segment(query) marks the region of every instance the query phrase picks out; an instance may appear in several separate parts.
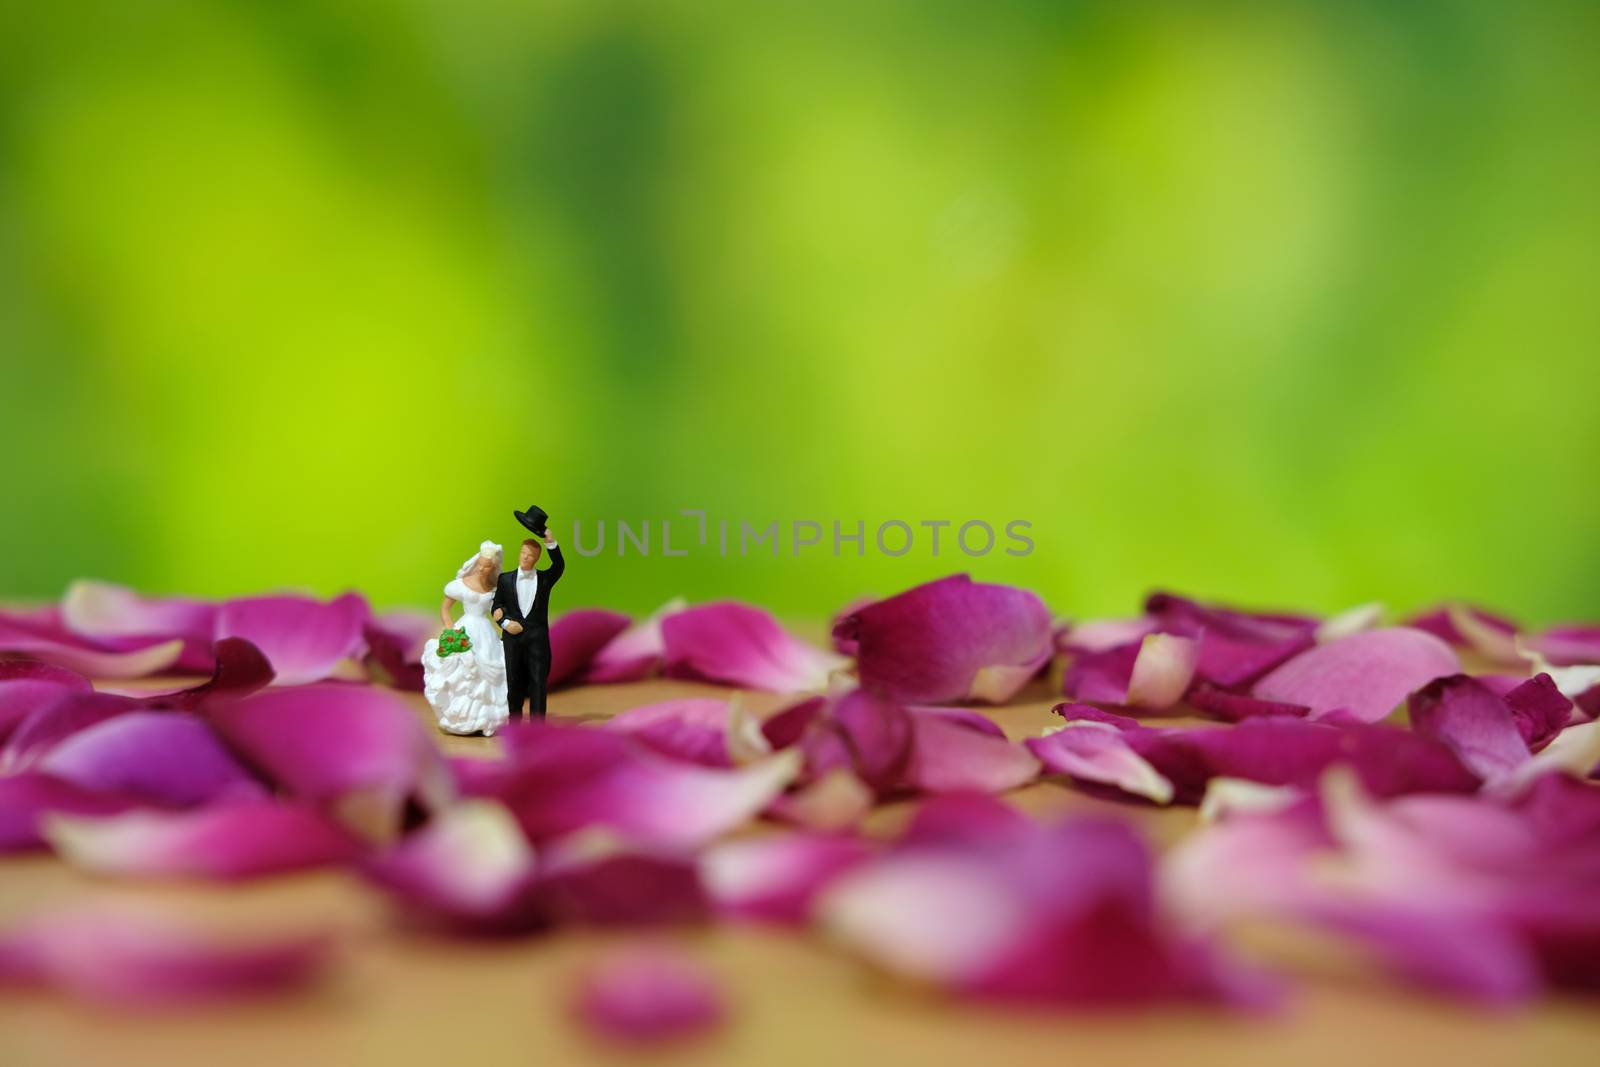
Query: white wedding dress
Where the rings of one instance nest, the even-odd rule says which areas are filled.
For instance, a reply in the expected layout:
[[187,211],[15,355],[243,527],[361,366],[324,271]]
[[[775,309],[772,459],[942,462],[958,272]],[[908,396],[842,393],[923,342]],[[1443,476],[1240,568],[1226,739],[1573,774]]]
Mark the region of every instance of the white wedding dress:
[[443,594],[462,603],[465,613],[457,625],[465,630],[471,645],[470,650],[439,658],[437,638],[426,642],[422,657],[424,672],[424,694],[437,715],[440,729],[455,734],[494,733],[509,720],[504,653],[500,637],[489,617],[494,597],[493,591],[480,593],[468,588],[462,580],[454,579],[445,586]]

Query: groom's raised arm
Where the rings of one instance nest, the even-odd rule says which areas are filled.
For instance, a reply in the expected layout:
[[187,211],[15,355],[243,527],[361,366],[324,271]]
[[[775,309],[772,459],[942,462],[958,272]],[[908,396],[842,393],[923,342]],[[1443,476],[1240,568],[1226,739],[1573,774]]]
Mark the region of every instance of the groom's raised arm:
[[543,578],[547,580],[552,587],[560,578],[564,572],[565,567],[563,555],[557,543],[553,540],[545,542],[551,562],[550,566],[543,574]]

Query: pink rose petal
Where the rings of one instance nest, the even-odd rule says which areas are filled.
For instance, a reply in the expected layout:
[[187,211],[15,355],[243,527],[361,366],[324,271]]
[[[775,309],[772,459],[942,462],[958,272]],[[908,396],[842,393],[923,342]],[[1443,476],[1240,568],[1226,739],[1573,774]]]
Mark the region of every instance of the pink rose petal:
[[185,648],[184,640],[119,639],[113,643],[86,638],[66,630],[57,624],[18,613],[0,612],[0,653],[16,653],[96,679],[139,678],[169,670],[177,663]]
[[872,847],[860,838],[833,834],[789,833],[731,840],[714,845],[701,856],[700,867],[705,885],[719,912],[727,916],[780,923],[803,923],[808,917],[812,899],[835,879],[872,855]]
[[1364,722],[1377,722],[1390,714],[1410,693],[1438,677],[1458,673],[1461,665],[1449,647],[1436,637],[1418,630],[1401,627],[1360,632],[1333,642],[1311,648],[1278,667],[1254,686],[1253,694],[1256,698],[1310,707],[1313,718],[1341,708]]
[[321,935],[224,940],[174,917],[105,908],[84,907],[38,915],[0,936],[0,983],[50,989],[79,998],[120,1006],[171,1007],[280,992],[304,987],[323,972],[330,959],[332,941]]
[[256,646],[271,663],[278,685],[297,685],[327,678],[342,661],[359,656],[365,651],[365,628],[372,614],[364,598],[356,594],[347,594],[328,602],[297,596],[271,596],[233,600],[222,605],[217,612],[215,638],[242,637]]
[[664,619],[684,609],[685,605],[681,599],[673,599],[655,612],[619,633],[597,651],[579,677],[574,680],[579,684],[608,684],[635,681],[650,676],[660,666],[665,650],[662,626]]
[[729,768],[734,764],[729,752],[728,726],[730,717],[729,701],[715,698],[682,698],[639,707],[621,713],[606,721],[601,728],[627,734],[651,749],[663,755],[710,767]]
[[90,790],[122,793],[162,805],[188,806],[224,798],[241,798],[261,795],[264,787],[241,765],[201,719],[182,712],[130,711],[90,726],[63,739],[37,760],[36,769]]
[[0,777],[0,855],[44,847],[43,821],[51,813],[69,813],[89,815],[106,815],[124,811],[141,803],[135,798],[95,791],[40,773],[30,772]]
[[361,845],[310,808],[268,800],[216,804],[187,812],[138,811],[94,819],[53,814],[45,819],[44,835],[57,853],[70,863],[99,874],[240,880],[345,862],[357,856]]
[[1487,783],[1493,784],[1509,776],[1530,759],[1531,754],[1507,702],[1485,686],[1465,675],[1458,674],[1435,680],[1413,694],[1409,701],[1409,715],[1412,727],[1417,734],[1437,740],[1450,748],[1467,768]]
[[92,690],[90,682],[75,672],[35,661],[0,661],[0,746],[24,719],[69,693],[84,693]]
[[976,792],[997,793],[1019,787],[1033,780],[1039,773],[1041,763],[1023,746],[944,716],[922,712],[910,712],[912,735],[909,760],[904,771],[905,780],[912,788],[925,793]]
[[916,703],[946,703],[976,700],[999,704],[1008,699],[1051,658],[1053,646],[1049,613],[1036,595],[1023,589],[973,582],[968,575],[958,574],[919,586],[892,597],[872,603],[844,617],[834,628],[835,640],[855,644],[862,688],[895,700]]
[[592,967],[581,977],[575,1008],[578,1017],[592,1032],[613,1040],[636,1043],[680,1039],[709,1031],[721,1022],[725,1012],[722,998],[708,972],[686,955],[653,945],[614,953]]
[[845,662],[839,656],[801,641],[786,632],[769,613],[748,605],[730,601],[694,606],[666,617],[661,624],[664,647],[663,672],[667,675],[777,692],[797,692],[825,688],[831,672]]
[[1067,774],[1078,780],[1113,786],[1129,794],[1145,797],[1159,804],[1169,803],[1175,794],[1173,784],[1132,748],[1119,730],[1109,724],[1086,721],[1071,723],[1026,742],[1029,751],[1051,772]]
[[1158,632],[1144,638],[1133,666],[1124,703],[1131,706],[1158,709],[1169,708],[1181,700],[1194,676],[1200,653],[1201,641]]
[[577,679],[594,665],[597,655],[630,626],[630,618],[620,613],[598,608],[587,608],[567,612],[550,625],[551,663],[548,684],[552,689]]
[[669,847],[693,847],[736,827],[761,811],[794,779],[799,769],[799,753],[790,751],[731,771],[702,767],[663,757],[619,732],[536,722],[510,729],[502,736],[510,761],[493,794],[514,812],[528,837],[537,842],[588,827],[603,825],[639,842]]
[[1572,666],[1600,664],[1600,625],[1586,624],[1570,624],[1548,628],[1528,641],[1530,651],[1536,652],[1551,664],[1558,666]]
[[406,802],[415,800],[427,811],[443,807],[454,794],[454,779],[428,734],[406,701],[384,689],[331,683],[264,690],[234,701],[220,703],[206,710],[207,721],[237,754],[284,791],[315,803],[333,805],[344,824],[372,836],[389,837],[398,829]]
[[61,605],[62,623],[72,632],[94,640],[143,639],[162,641],[178,638],[184,640],[184,650],[175,668],[187,672],[211,671],[211,650],[217,605],[211,602],[182,597],[155,598],[143,596],[125,587],[82,579],[69,586]]
[[438,615],[414,610],[397,610],[383,613],[370,619],[363,627],[363,639],[367,649],[365,659],[371,676],[401,690],[420,693],[423,689],[422,651],[427,640],[437,636],[440,628]]

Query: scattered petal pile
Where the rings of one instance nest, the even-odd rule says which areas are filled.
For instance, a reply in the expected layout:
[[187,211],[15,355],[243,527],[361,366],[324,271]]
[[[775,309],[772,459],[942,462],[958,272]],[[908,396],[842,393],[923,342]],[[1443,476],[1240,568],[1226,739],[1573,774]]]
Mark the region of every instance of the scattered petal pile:
[[[1302,967],[1235,935],[1250,923],[1284,924],[1362,950],[1390,979],[1499,1003],[1600,986],[1600,627],[1577,623],[1532,630],[1480,608],[1449,604],[1388,627],[1373,604],[1331,616],[1243,611],[1158,592],[1137,617],[1056,624],[1035,593],[955,575],[838,611],[825,649],[749,603],[671,604],[642,620],[601,609],[573,610],[552,625],[552,686],[620,684],[658,676],[702,683],[691,695],[635,706],[597,725],[550,720],[510,726],[474,756],[444,757],[417,706],[421,647],[438,620],[416,612],[374,613],[363,597],[153,598],[103,583],[76,582],[58,606],[0,613],[0,853],[43,849],[100,877],[236,883],[321,868],[346,869],[390,903],[397,926],[429,937],[536,938],[567,927],[698,928],[717,923],[768,923],[813,933],[932,995],[1075,1008],[1181,1003],[1256,1009],[1277,1004]],[[329,960],[324,936],[235,943],[180,924],[100,912],[46,912],[0,936],[0,980],[111,1002],[185,1002],[305,986]],[[727,1011],[716,985],[691,958],[651,940],[603,961],[580,979],[575,1015],[597,1033],[629,1041],[688,1036],[711,1029]],[[1136,829],[1153,806],[1198,806],[1198,829],[1164,852]],[[1033,817],[1033,798],[1091,796],[1094,816]],[[1033,721],[1059,692],[1052,728]],[[1025,805],[998,799],[1028,787]]]

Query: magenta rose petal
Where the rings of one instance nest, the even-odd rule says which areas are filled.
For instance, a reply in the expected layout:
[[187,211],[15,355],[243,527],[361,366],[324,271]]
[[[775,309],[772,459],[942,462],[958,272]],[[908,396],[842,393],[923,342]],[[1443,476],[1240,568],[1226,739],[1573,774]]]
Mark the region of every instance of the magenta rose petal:
[[579,1020],[593,1033],[619,1042],[644,1043],[687,1038],[711,1030],[721,1022],[726,1012],[722,997],[709,973],[690,957],[661,946],[645,946],[614,952],[585,972],[580,981],[575,1008]]
[[1113,725],[1080,720],[1026,741],[1027,748],[1049,772],[1066,774],[1078,780],[1113,786],[1127,793],[1149,799],[1159,804],[1169,803],[1174,797],[1174,785],[1137,752]]
[[1265,700],[1224,690],[1203,683],[1194,687],[1186,697],[1186,702],[1190,707],[1219,719],[1232,722],[1238,722],[1250,718],[1280,716],[1303,718],[1309,714],[1310,709],[1304,705]]
[[73,690],[33,710],[12,730],[0,752],[0,774],[8,774],[31,768],[45,754],[72,735],[96,725],[139,709],[144,705],[139,700],[106,692]]
[[119,639],[113,643],[105,643],[70,632],[51,620],[13,612],[0,612],[0,653],[15,653],[95,679],[141,678],[173,669],[184,652],[184,640]]
[[664,651],[663,673],[672,676],[776,692],[798,692],[826,688],[831,671],[843,665],[843,658],[793,637],[768,613],[752,606],[730,601],[695,606],[668,616],[661,623]]
[[638,843],[669,847],[693,847],[732,829],[759,813],[793,781],[799,771],[800,753],[792,750],[730,770],[702,767],[663,757],[622,733],[538,722],[512,728],[502,736],[511,762],[493,794],[511,809],[532,841],[538,842],[588,827],[607,827]]
[[0,983],[47,989],[112,1006],[173,1007],[290,991],[308,985],[324,972],[331,958],[332,940],[324,935],[253,936],[250,940],[224,939],[172,916],[92,906],[40,914],[0,935]]
[[[849,754],[851,764],[860,778],[880,793],[891,792],[901,781],[911,755],[914,727],[911,715],[903,706],[859,690],[851,690],[837,699],[831,709],[832,724]],[[835,765],[830,758],[808,760],[811,774],[824,773]],[[816,757],[818,751],[813,747],[809,755]]]
[[71,693],[86,693],[93,690],[89,681],[73,671],[36,661],[0,661],[0,745],[4,744],[8,737],[26,718]]
[[1519,731],[1531,750],[1537,751],[1545,746],[1570,722],[1575,704],[1563,694],[1548,673],[1540,673],[1501,693],[1511,711]]
[[[626,926],[690,924],[705,922],[713,911],[693,858],[673,849],[658,851],[613,841],[597,852],[581,833],[552,847],[543,855],[533,897],[537,912],[551,925]],[[573,856],[561,855],[569,847]]]
[[1570,624],[1548,628],[1528,641],[1529,650],[1537,653],[1554,666],[1574,666],[1600,664],[1600,625]]
[[423,689],[422,651],[427,641],[437,636],[440,628],[438,615],[419,611],[402,609],[377,615],[368,620],[363,627],[363,637],[366,647],[365,660],[370,676],[384,681],[398,689],[420,693]]
[[534,853],[510,813],[496,802],[464,801],[443,812],[392,848],[361,863],[363,874],[395,896],[403,915],[418,923],[456,932],[482,935],[522,933],[542,927],[546,921],[532,899],[537,872]]
[[1054,648],[1048,610],[1034,593],[1013,587],[973,582],[968,575],[958,573],[868,605],[844,617],[834,626],[835,639],[855,643],[861,687],[890,699],[911,703],[1006,702],[1048,662]]
[[1260,699],[1308,706],[1313,717],[1342,709],[1363,722],[1377,722],[1391,713],[1409,694],[1435,678],[1460,672],[1460,663],[1447,644],[1436,637],[1418,630],[1399,627],[1359,632],[1301,653],[1271,672],[1254,686],[1252,695]]
[[1143,646],[1143,638],[1140,641],[1103,650],[1083,653],[1076,656],[1063,672],[1062,692],[1072,700],[1120,705],[1126,702],[1129,683]]
[[1452,750],[1466,767],[1488,784],[1494,784],[1509,776],[1530,758],[1531,753],[1507,702],[1485,686],[1465,675],[1458,674],[1434,680],[1413,694],[1408,703],[1411,726],[1418,735],[1438,740]]
[[597,654],[627,629],[631,620],[627,615],[599,608],[585,608],[567,612],[550,625],[551,661],[548,685],[553,688],[566,684],[582,676],[595,661]]
[[1188,1000],[1254,1003],[1255,997],[1205,941],[1178,930],[1157,908],[1152,857],[1144,843],[1125,824],[1082,819],[1051,826],[1035,825],[998,839],[922,836],[841,876],[822,895],[817,906],[824,925],[838,938],[888,970],[971,997],[1015,1002],[1083,1007]]
[[347,594],[327,602],[306,597],[285,595],[238,599],[223,604],[217,611],[215,638],[242,637],[256,646],[271,663],[278,685],[287,686],[314,682],[328,677],[342,661],[360,656],[365,650],[365,630],[372,614],[366,600],[357,594]]
[[206,721],[247,764],[289,794],[320,804],[332,805],[344,824],[372,836],[393,836],[408,801],[415,801],[428,811],[445,805],[454,794],[454,778],[427,732],[402,698],[378,687],[326,684],[268,689],[205,709]]
[[65,627],[75,633],[97,641],[116,641],[121,639],[182,640],[185,648],[174,668],[187,672],[203,672],[212,670],[211,653],[217,605],[208,601],[182,597],[146,597],[124,587],[90,580],[79,580],[70,585],[62,600],[61,618]]
[[686,608],[682,598],[675,598],[650,615],[620,632],[599,649],[574,681],[578,684],[609,684],[636,681],[649,676],[660,667],[665,651],[662,624],[666,618]]
[[858,650],[856,641],[850,627],[841,627],[841,623],[858,611],[876,602],[878,598],[871,596],[861,596],[849,602],[832,616],[829,623],[831,644],[835,652],[847,657],[854,657]]
[[44,847],[43,822],[52,812],[86,815],[111,815],[138,806],[140,802],[135,798],[95,791],[42,773],[28,772],[0,777],[0,855]]
[[133,711],[107,719],[66,737],[38,759],[35,769],[92,790],[124,793],[160,805],[189,806],[224,798],[240,798],[262,795],[264,786],[234,758],[203,720],[182,712]]
[[734,764],[729,752],[728,731],[730,709],[728,700],[713,698],[682,698],[639,707],[621,713],[606,721],[600,728],[627,734],[651,749],[665,756],[710,767],[729,768]]
[[360,844],[310,808],[265,799],[212,805],[185,812],[138,811],[98,818],[52,815],[44,819],[44,836],[62,859],[79,867],[100,874],[235,881],[346,862],[359,854]]
[[701,877],[719,913],[729,916],[760,921],[800,924],[808,918],[812,899],[835,879],[873,854],[871,845],[855,836],[796,832],[730,840],[713,845],[700,858]]
[[1025,747],[988,731],[975,729],[961,721],[935,713],[909,712],[912,731],[909,759],[903,772],[906,783],[916,790],[926,793],[998,793],[1019,787],[1033,780],[1039,773],[1040,763]]

